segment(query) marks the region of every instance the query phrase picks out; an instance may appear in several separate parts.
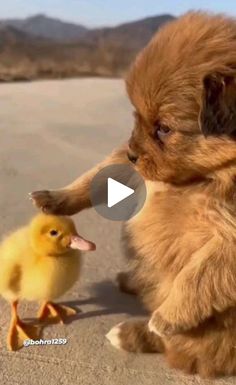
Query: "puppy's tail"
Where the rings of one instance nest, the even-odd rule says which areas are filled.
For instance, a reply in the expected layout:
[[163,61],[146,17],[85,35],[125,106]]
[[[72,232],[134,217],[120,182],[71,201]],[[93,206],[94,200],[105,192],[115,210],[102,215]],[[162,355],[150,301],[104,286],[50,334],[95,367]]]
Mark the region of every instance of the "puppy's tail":
[[120,349],[130,352],[155,353],[163,353],[165,349],[161,338],[152,332],[149,331],[148,326],[148,320],[137,320],[133,321],[121,323],[112,328],[106,336],[113,346]]

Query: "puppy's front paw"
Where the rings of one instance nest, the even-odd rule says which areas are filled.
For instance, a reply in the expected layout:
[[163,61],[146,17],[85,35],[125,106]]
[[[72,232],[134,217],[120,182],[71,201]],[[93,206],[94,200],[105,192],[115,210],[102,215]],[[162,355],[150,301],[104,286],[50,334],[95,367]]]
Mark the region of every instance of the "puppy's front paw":
[[152,316],[148,324],[148,327],[150,331],[161,337],[165,336],[169,336],[177,333],[180,331],[178,327],[175,325],[173,325],[169,322],[165,320],[164,319],[158,311],[155,311]]
[[42,211],[46,211],[52,209],[53,209],[54,205],[55,205],[52,191],[44,190],[42,191],[37,191],[29,193],[29,198],[37,208],[41,209]]
[[30,199],[36,207],[40,209],[44,212],[49,214],[64,215],[71,215],[68,204],[68,199],[65,192],[63,191],[56,191],[44,190],[42,191],[37,191],[29,193],[29,197]]

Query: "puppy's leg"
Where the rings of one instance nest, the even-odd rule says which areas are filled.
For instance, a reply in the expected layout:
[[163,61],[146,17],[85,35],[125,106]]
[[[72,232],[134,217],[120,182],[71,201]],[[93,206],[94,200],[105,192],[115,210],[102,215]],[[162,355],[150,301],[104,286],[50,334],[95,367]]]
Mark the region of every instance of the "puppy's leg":
[[157,353],[164,353],[164,345],[160,337],[149,331],[148,326],[148,320],[135,320],[121,323],[112,328],[106,336],[113,346],[117,347],[116,348],[125,350],[129,352]]
[[129,270],[126,272],[122,272],[118,273],[117,277],[117,281],[120,291],[129,294],[133,295],[137,295],[141,292],[142,288],[141,282],[137,280],[137,276],[136,271],[139,267],[139,261],[140,259],[135,249],[131,245],[131,239],[126,225],[123,225],[121,235],[121,239],[122,251],[129,266]]
[[164,302],[154,312],[149,323],[149,330],[154,332],[160,336],[177,334],[196,327],[202,322],[212,316],[216,311],[220,313],[229,308],[235,306],[236,290],[236,271],[234,259],[227,255],[227,248],[218,243],[214,237],[201,248],[195,254],[189,263],[177,276],[173,283],[172,289]]
[[123,147],[115,151],[102,162],[83,175],[71,184],[59,190],[47,190],[34,192],[29,195],[35,205],[47,213],[62,215],[72,215],[86,208],[91,207],[90,194],[90,190],[89,192],[91,182],[96,174],[104,167],[114,164],[130,164],[130,163],[127,157],[127,145],[124,145]]

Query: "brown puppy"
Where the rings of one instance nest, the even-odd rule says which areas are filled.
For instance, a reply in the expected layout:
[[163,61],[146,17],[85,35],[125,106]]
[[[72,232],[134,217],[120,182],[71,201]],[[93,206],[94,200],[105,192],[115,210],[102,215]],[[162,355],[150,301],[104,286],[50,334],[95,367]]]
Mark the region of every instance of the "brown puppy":
[[[171,366],[204,376],[236,373],[236,207],[235,202],[236,182],[236,21],[229,18],[198,13],[190,13],[163,27],[137,58],[127,78],[127,90],[135,109],[135,127],[129,143],[129,158],[147,181],[148,196],[142,211],[127,223],[127,237],[133,256],[134,271],[130,285],[122,278],[123,288],[140,293],[145,304],[152,314],[149,321],[130,321],[114,327],[107,336],[113,344],[128,351],[164,352]],[[89,187],[92,178],[102,166],[114,163],[127,162],[125,147],[114,153],[103,162],[71,185],[59,191],[41,192],[32,195],[37,205],[50,212],[61,214],[72,214],[90,206]]]

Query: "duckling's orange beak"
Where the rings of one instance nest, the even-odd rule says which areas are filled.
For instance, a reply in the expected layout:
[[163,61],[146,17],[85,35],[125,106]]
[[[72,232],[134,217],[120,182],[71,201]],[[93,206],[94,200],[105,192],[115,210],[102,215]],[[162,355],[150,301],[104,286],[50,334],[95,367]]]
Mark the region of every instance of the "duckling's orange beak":
[[96,245],[92,242],[85,239],[79,235],[77,235],[71,237],[70,248],[79,250],[84,251],[91,251],[96,250]]

